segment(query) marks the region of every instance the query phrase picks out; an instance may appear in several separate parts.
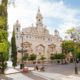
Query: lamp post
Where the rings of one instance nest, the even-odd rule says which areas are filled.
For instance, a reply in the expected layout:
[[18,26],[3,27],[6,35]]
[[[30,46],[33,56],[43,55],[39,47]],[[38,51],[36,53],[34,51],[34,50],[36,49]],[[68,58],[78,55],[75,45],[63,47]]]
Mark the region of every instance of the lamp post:
[[24,68],[23,59],[23,37],[24,33],[22,32],[21,36],[22,40],[22,48],[21,53],[22,51],[22,57],[20,67],[20,69],[23,69]]
[[[75,65],[75,74],[78,74],[78,70],[77,63],[77,58],[76,53],[74,53],[74,57]],[[76,40],[74,39],[73,41],[75,45],[76,41]]]
[[[78,74],[78,67],[77,67],[77,57],[75,51],[74,51],[74,63],[75,63],[75,67],[74,67],[75,74]],[[76,32],[74,32],[71,34],[71,38],[73,38],[73,44],[75,44],[77,40],[76,38]],[[73,45],[74,46],[74,45]]]

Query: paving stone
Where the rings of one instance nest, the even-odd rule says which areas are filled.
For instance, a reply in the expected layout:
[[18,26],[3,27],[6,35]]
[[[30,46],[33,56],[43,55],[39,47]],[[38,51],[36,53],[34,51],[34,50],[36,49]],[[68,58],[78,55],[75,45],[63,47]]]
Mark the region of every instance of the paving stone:
[[34,74],[38,76],[42,77],[48,80],[80,80],[80,77],[73,75],[71,75],[69,76],[57,73],[53,73],[43,72],[33,71],[33,75]]
[[10,74],[5,76],[12,78],[12,80],[34,80],[30,78],[29,77],[24,75],[21,73],[18,73],[14,74]]

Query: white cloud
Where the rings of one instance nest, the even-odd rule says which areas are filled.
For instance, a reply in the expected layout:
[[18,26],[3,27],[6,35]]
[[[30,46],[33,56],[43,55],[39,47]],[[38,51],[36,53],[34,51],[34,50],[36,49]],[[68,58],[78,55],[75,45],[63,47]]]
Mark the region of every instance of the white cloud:
[[[34,25],[36,21],[35,18],[37,11],[37,10],[40,5],[41,12],[44,18],[49,17],[54,17],[59,18],[63,20],[63,24],[60,24],[59,28],[60,28],[59,30],[62,36],[63,36],[63,35],[66,30],[67,29],[71,27],[76,25],[78,20],[75,19],[75,15],[79,12],[78,11],[67,7],[64,5],[63,1],[51,3],[52,2],[44,2],[44,0],[34,0],[36,1],[32,0],[16,0],[16,5],[15,3],[16,7],[14,8],[11,6],[9,6],[8,11],[9,14],[8,17],[9,30],[12,31],[12,27],[16,20],[18,19],[20,22],[22,26],[22,27],[26,27],[31,25],[33,23]],[[52,32],[50,28],[50,26],[48,26],[50,30],[50,32]],[[52,26],[54,26],[53,24]],[[47,22],[46,23],[47,25]]]

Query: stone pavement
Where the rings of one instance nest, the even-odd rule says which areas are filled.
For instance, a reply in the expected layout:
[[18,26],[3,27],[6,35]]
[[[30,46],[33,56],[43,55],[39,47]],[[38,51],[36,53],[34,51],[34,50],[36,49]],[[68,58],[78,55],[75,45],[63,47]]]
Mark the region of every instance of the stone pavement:
[[26,73],[23,74],[35,80],[47,80],[39,76],[33,74],[31,70],[30,72]]
[[20,73],[8,74],[4,76],[7,78],[1,78],[0,80],[80,80],[80,75],[65,75],[57,73],[55,73],[51,72],[53,73],[45,72],[36,71],[32,71],[28,73]]
[[44,72],[32,71],[33,74],[44,78],[47,80],[80,80],[80,76],[74,75],[69,75],[69,76],[57,73],[52,73]]
[[14,74],[10,74],[5,76],[11,78],[11,80],[34,80],[30,78],[31,77],[26,76],[21,73],[18,73]]
[[[47,67],[47,70],[45,72],[40,72],[40,71],[31,71],[29,73],[21,73],[20,70],[18,70],[19,69],[19,66],[18,65],[16,69],[13,68],[8,68],[6,71],[8,73],[5,77],[7,77],[7,79],[2,79],[2,80],[80,80],[80,75],[72,75],[73,74],[72,71],[69,71],[69,70],[71,70],[72,67],[73,65],[72,63],[71,65],[58,65],[58,66],[57,65],[54,65],[54,67],[52,66]],[[68,73],[71,73],[69,75],[64,74],[65,72],[64,71],[68,71]],[[12,72],[13,74],[11,74]],[[50,69],[50,72],[49,72]],[[57,70],[57,69],[59,69]],[[58,71],[58,70],[60,70]],[[57,70],[57,71],[56,70]],[[1,78],[1,77],[0,78]],[[0,80],[1,80],[1,79]]]
[[29,69],[30,71],[27,73],[21,73],[21,69],[20,71],[19,66],[15,67],[17,68],[7,68],[5,72],[5,75],[4,76],[0,76],[0,80],[47,80],[45,79],[44,79],[38,76],[32,74],[31,70],[33,70],[32,66],[31,68],[30,66]]
[[12,68],[9,68],[5,70],[5,74],[9,74],[21,72],[16,69]]

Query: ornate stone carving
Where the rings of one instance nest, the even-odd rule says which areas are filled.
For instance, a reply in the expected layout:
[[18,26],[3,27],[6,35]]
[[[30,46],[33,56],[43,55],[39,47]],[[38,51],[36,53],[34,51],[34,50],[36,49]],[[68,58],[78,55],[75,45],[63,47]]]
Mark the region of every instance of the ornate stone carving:
[[36,46],[36,52],[40,55],[44,54],[45,52],[45,46],[41,45],[43,44],[38,44],[40,45]]
[[[36,26],[33,25],[22,29],[22,31],[21,33],[21,31],[17,32],[20,34],[17,35],[16,33],[16,36],[22,36],[21,35],[22,32],[24,32],[23,45],[24,50],[27,50],[28,53],[34,53],[38,56],[43,55],[47,58],[49,59],[49,55],[52,53],[58,52],[56,53],[61,53],[62,49],[61,48],[61,43],[62,39],[60,38],[59,33],[56,29],[54,32],[54,35],[49,34],[49,31],[43,23],[43,17],[41,13],[40,14],[40,10],[39,8],[37,13],[36,20]],[[22,46],[22,42],[21,37],[18,39],[16,37],[16,42],[18,47],[19,47],[20,50],[22,48],[21,44]],[[20,29],[19,25],[15,25],[16,30],[16,32],[18,27],[20,31]],[[18,24],[19,24],[19,22],[15,22]]]

